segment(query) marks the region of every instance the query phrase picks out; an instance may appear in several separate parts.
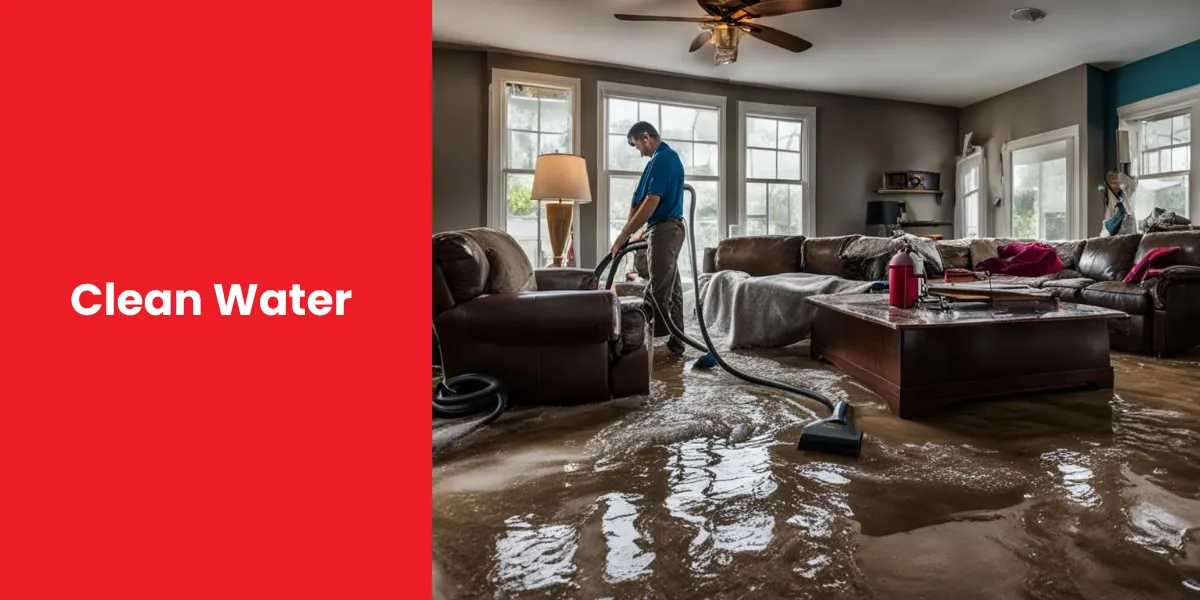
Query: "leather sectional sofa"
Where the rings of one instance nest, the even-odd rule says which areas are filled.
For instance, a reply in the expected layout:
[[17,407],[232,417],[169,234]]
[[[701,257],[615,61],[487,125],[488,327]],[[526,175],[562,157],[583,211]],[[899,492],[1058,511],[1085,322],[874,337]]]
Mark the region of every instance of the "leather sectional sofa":
[[[1085,240],[1053,243],[1066,269],[1054,275],[1036,278],[1021,278],[998,276],[994,279],[1024,283],[1066,301],[1106,307],[1130,314],[1130,319],[1110,321],[1110,345],[1115,350],[1165,356],[1182,352],[1200,344],[1200,230],[1089,238]],[[809,238],[797,236],[758,236],[730,238],[705,251],[703,270],[710,273],[722,270],[739,270],[756,277],[791,272],[822,274],[860,280],[875,280],[879,271],[863,272],[861,256],[852,261],[848,259],[849,248],[863,247],[864,236]],[[936,241],[936,251],[944,268],[971,268],[995,253],[995,247],[1014,240],[981,239]],[[1125,283],[1121,281],[1151,249],[1178,246],[1161,273],[1140,283]],[[940,269],[929,268],[930,282],[941,277]],[[876,264],[890,259],[890,252],[880,252]],[[889,240],[868,247],[887,247]]]

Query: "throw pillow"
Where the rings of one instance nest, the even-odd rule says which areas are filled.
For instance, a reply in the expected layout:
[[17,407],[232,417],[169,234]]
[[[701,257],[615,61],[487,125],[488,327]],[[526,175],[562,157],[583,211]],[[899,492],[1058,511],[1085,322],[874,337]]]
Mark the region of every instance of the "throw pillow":
[[979,264],[990,259],[994,259],[999,257],[998,249],[1001,244],[1000,241],[994,238],[977,238],[970,241],[970,257],[972,269],[976,269]]
[[900,239],[914,250],[915,254],[919,255],[923,261],[926,275],[929,276],[936,276],[941,274],[945,270],[941,259],[941,255],[938,248],[937,242],[933,239],[916,236],[912,234],[905,234]]
[[969,270],[972,265],[970,258],[970,239],[957,239],[955,240],[945,240],[937,241],[936,244],[939,253],[944,272],[951,269],[964,269]]

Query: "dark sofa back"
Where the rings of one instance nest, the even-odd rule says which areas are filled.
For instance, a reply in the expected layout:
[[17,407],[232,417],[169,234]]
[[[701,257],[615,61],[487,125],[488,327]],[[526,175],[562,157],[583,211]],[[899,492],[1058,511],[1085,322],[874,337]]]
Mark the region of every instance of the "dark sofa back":
[[1140,261],[1151,249],[1179,246],[1180,250],[1171,257],[1170,264],[1200,266],[1200,230],[1165,232],[1144,234],[1138,247],[1134,262]]
[[1088,238],[1079,262],[1079,271],[1086,277],[1099,281],[1121,281],[1132,268],[1142,238],[1142,234],[1132,234],[1104,237]]
[[721,241],[716,250],[714,261],[717,270],[731,270],[745,272],[752,276],[757,277],[800,271],[801,250],[805,240],[804,236],[775,236],[750,236],[730,238]]
[[846,278],[851,278],[844,270],[841,259],[841,253],[846,244],[862,236],[856,234],[851,235],[832,237],[809,238],[804,241],[801,262],[801,271],[807,273],[836,276]]

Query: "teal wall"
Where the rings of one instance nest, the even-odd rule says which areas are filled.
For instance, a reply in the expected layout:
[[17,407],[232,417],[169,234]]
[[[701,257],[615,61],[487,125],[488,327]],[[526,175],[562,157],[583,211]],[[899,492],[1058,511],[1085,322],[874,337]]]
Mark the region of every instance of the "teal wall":
[[[1105,160],[1107,169],[1115,167],[1115,134],[1118,124],[1117,109],[1128,104],[1200,84],[1200,40],[1192,42],[1099,75],[1104,91],[1104,110],[1107,116],[1105,147]],[[1092,80],[1089,76],[1089,113],[1091,112],[1092,92]]]

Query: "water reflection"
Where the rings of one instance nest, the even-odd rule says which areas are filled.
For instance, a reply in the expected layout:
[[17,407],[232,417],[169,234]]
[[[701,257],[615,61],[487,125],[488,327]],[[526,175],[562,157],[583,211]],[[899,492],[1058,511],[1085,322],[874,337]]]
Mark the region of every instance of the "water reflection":
[[506,520],[507,531],[496,543],[496,564],[492,579],[493,583],[502,589],[521,590],[534,590],[558,584],[569,583],[576,569],[572,561],[578,547],[576,530],[572,527],[564,524],[532,525],[533,514],[521,517],[515,516]]
[[650,564],[655,560],[655,553],[643,550],[644,538],[636,527],[638,515],[635,503],[641,499],[638,495],[618,494],[606,494],[601,500],[608,506],[603,517],[602,529],[607,543],[607,552],[605,564],[605,579],[613,583],[632,580],[651,573]]

